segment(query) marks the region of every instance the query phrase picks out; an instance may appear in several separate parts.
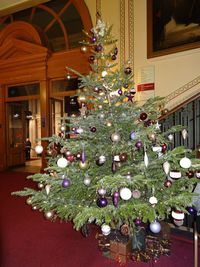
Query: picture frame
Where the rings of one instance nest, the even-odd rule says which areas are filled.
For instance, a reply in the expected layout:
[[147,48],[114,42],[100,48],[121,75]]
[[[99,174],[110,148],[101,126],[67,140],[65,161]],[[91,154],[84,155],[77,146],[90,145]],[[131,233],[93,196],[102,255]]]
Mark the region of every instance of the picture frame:
[[184,51],[192,49],[200,48],[200,0],[189,0],[191,1],[184,0],[180,1],[174,0],[147,0],[147,58],[152,58],[167,55]]

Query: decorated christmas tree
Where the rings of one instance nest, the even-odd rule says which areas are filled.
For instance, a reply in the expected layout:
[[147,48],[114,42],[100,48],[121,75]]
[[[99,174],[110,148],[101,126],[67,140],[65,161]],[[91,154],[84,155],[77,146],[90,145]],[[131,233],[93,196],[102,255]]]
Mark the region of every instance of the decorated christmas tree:
[[[43,173],[38,173],[27,177],[38,183],[38,190],[26,188],[19,192],[15,192],[14,195],[28,196],[27,201],[33,208],[43,212],[45,217],[53,221],[58,218],[64,221],[73,221],[75,229],[78,230],[85,225],[94,223],[101,227],[103,235],[108,236],[113,228],[119,230],[124,234],[132,236],[136,227],[142,223],[146,224],[153,233],[159,233],[161,229],[161,221],[172,216],[176,223],[180,223],[184,218],[184,214],[193,210],[192,202],[193,192],[200,176],[200,162],[195,157],[192,151],[183,146],[174,147],[174,136],[178,132],[184,141],[187,137],[187,130],[182,126],[174,126],[165,132],[162,131],[162,123],[160,119],[164,108],[164,98],[155,97],[148,100],[142,105],[134,100],[135,92],[133,78],[133,71],[128,63],[118,70],[116,62],[118,53],[117,42],[111,35],[112,28],[105,23],[99,18],[95,27],[88,34],[86,31],[86,40],[82,44],[82,52],[88,49],[91,53],[89,60],[92,71],[87,75],[81,75],[67,65],[68,72],[79,77],[78,101],[80,106],[79,115],[71,114],[61,119],[60,134],[45,138],[48,143],[48,148],[44,152],[47,156],[47,167]],[[36,152],[41,154],[43,146],[36,146]]]

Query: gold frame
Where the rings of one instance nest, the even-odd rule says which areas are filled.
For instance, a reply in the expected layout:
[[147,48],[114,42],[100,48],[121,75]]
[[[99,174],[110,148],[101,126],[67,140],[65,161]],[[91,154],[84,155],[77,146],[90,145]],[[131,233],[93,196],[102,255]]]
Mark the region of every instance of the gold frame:
[[[161,48],[156,50],[154,49],[153,40],[154,33],[153,24],[153,1],[155,0],[147,0],[147,58],[152,58],[167,55],[193,49],[198,48],[200,48],[200,35],[198,41],[191,41],[187,43],[178,45],[171,46],[170,48]],[[200,17],[199,15],[199,19],[200,21]],[[159,0],[161,1],[163,0]]]

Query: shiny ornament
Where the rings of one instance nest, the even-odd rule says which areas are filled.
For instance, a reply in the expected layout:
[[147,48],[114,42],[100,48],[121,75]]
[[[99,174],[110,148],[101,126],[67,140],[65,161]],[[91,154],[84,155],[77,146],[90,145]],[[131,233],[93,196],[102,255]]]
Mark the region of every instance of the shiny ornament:
[[174,137],[173,134],[169,134],[168,136],[168,140],[171,141],[173,141]]
[[172,182],[170,180],[166,180],[164,183],[164,185],[166,188],[170,188],[172,186]]
[[30,198],[29,197],[26,201],[27,204],[30,205],[32,204],[32,199]]
[[66,188],[70,187],[71,183],[70,179],[66,178],[64,178],[62,182],[62,187]]
[[87,169],[89,166],[88,162],[86,161],[83,163],[81,160],[79,163],[79,167],[82,169]]
[[149,160],[146,152],[145,150],[144,157],[144,163],[146,168],[147,168],[149,164]]
[[160,232],[161,230],[161,226],[159,222],[156,221],[149,224],[151,225],[149,226],[151,231],[156,234]]
[[81,161],[83,164],[86,160],[86,156],[85,151],[82,151],[81,154]]
[[186,129],[183,129],[181,133],[182,133],[182,136],[184,140],[187,138],[188,134]]
[[66,77],[67,80],[71,80],[71,75],[69,74],[67,74]]
[[32,209],[32,210],[36,211],[34,210],[37,210],[37,206],[33,206]]
[[113,158],[114,161],[116,162],[120,162],[120,155],[115,155]]
[[163,154],[165,151],[166,153],[167,147],[167,145],[166,144],[162,144],[161,146]]
[[83,133],[83,129],[79,127],[79,128],[76,129],[76,133],[81,134]]
[[140,140],[136,142],[135,146],[137,149],[141,149],[143,146],[143,144]]
[[119,142],[121,139],[120,135],[117,133],[113,133],[111,136],[111,140],[114,142]]
[[102,196],[104,196],[106,193],[106,189],[102,188],[98,189],[98,194]]
[[120,88],[118,91],[119,96],[120,95],[124,94],[123,93],[123,92]]
[[172,215],[171,213],[173,219],[178,220],[183,220],[185,216],[183,212],[181,211],[179,211],[175,210],[177,211],[172,211]]
[[43,151],[43,147],[41,145],[37,145],[35,148],[35,152],[38,154],[41,154]]
[[196,209],[194,207],[190,206],[191,207],[187,207],[187,211],[188,211],[190,215],[192,215],[196,214]]
[[77,160],[81,159],[81,153],[79,151],[76,155],[76,159],[79,159]]
[[103,155],[99,156],[99,162],[101,163],[105,163],[106,159],[107,158]]
[[128,158],[128,157],[127,153],[123,153],[119,155],[119,158],[121,162],[126,162]]
[[104,162],[100,162],[100,160],[98,158],[96,161],[96,165],[99,166],[103,166],[104,164]]
[[132,193],[133,198],[138,199],[141,197],[141,192],[138,190],[133,190]]
[[130,135],[131,140],[134,140],[136,138],[136,134],[135,131],[132,131]]
[[108,225],[105,224],[101,226],[101,228],[102,234],[106,236],[110,234],[111,230],[111,227]]
[[155,141],[156,139],[156,134],[155,133],[152,133],[148,134],[148,139],[151,141]]
[[146,115],[148,114],[144,112],[140,114],[140,120],[144,121],[145,120],[146,120],[148,115]]
[[140,218],[136,218],[134,221],[135,225],[137,226],[141,225],[142,221]]
[[197,178],[200,178],[200,171],[196,171],[196,173],[195,174]]
[[86,53],[87,51],[87,47],[85,46],[83,46],[80,48],[81,52]]
[[156,197],[154,196],[153,196],[149,198],[149,203],[152,205],[154,205],[158,203],[158,201]]
[[83,182],[85,182],[83,183],[87,186],[90,185],[91,181],[92,180],[88,177],[85,177]]
[[112,126],[112,122],[111,121],[107,121],[106,124],[109,128],[110,127]]
[[63,168],[67,167],[69,163],[69,162],[66,158],[62,157],[63,158],[59,158],[57,162],[58,167]]
[[131,74],[132,70],[130,67],[126,67],[124,71],[126,75],[127,73],[127,75]]
[[92,54],[88,59],[90,63],[93,63],[95,59],[95,58]]
[[48,211],[44,213],[44,217],[49,220],[53,218],[54,214],[52,211]]
[[98,207],[102,208],[107,206],[108,202],[106,198],[104,197],[99,198],[97,199],[97,203]]
[[148,121],[144,121],[144,126],[147,127],[151,126],[153,123],[154,122],[150,119],[146,120]]
[[102,75],[103,78],[107,76],[108,75],[107,71],[102,71],[101,75]]
[[183,168],[190,168],[191,166],[191,160],[189,158],[185,157],[181,159],[180,162],[180,166]]
[[111,58],[112,60],[116,60],[117,59],[116,55],[112,55]]
[[45,187],[46,194],[49,195],[50,191],[51,185],[47,184]]
[[119,192],[114,192],[113,195],[113,205],[117,208],[119,203],[119,199],[120,195]]
[[66,129],[66,126],[65,125],[61,125],[60,129],[63,133]]
[[90,131],[94,133],[95,133],[97,129],[95,128],[97,127],[91,127]]
[[41,189],[44,187],[43,183],[38,183],[38,188]]
[[93,44],[94,43],[97,41],[97,37],[96,36],[92,36],[90,40]]
[[103,50],[103,46],[99,44],[100,45],[95,46],[95,51],[97,52],[101,52]]
[[189,177],[187,178],[193,178],[194,176],[194,172],[191,170],[190,170],[185,174]]
[[152,148],[153,152],[157,152],[158,153],[162,151],[162,147],[160,146],[153,146]]
[[125,187],[123,188],[121,188],[120,191],[120,197],[124,200],[128,200],[132,197],[132,193],[130,189]]
[[71,155],[66,156],[66,159],[71,162],[75,160],[75,156],[73,154],[69,154]]
[[163,163],[163,168],[166,175],[168,175],[170,170],[170,163],[167,161]]

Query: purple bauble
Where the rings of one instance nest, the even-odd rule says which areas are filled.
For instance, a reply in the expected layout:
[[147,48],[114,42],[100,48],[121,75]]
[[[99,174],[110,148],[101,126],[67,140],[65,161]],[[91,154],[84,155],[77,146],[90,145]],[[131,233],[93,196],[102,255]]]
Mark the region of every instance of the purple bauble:
[[121,89],[119,89],[118,92],[119,95],[123,95],[121,94],[123,93]]
[[81,161],[83,164],[86,160],[86,155],[84,151],[81,153]]
[[142,225],[141,224],[142,222],[140,218],[136,218],[134,222],[136,226]]
[[143,121],[147,119],[147,113],[144,112],[140,114],[140,119]]
[[143,145],[141,141],[140,140],[136,142],[135,146],[137,149],[141,149]]
[[91,38],[91,42],[94,43],[97,41],[97,37],[96,36],[92,36]]
[[95,49],[96,52],[101,52],[103,49],[102,44],[101,46],[100,44],[96,46]]
[[96,133],[96,127],[91,127],[90,131],[94,133],[95,131]]
[[71,184],[71,183],[70,179],[66,178],[64,179],[63,180],[62,185],[64,188],[68,188]]
[[190,215],[194,215],[196,212],[195,208],[191,207],[188,207],[187,210],[188,211]]
[[100,197],[102,198],[98,198],[97,201],[97,205],[101,208],[106,207],[108,203],[107,199],[104,197]]
[[116,55],[112,55],[111,58],[112,60],[116,60],[117,59]]
[[131,74],[132,71],[130,67],[126,67],[128,68],[125,68],[124,72],[126,73],[124,74]]

